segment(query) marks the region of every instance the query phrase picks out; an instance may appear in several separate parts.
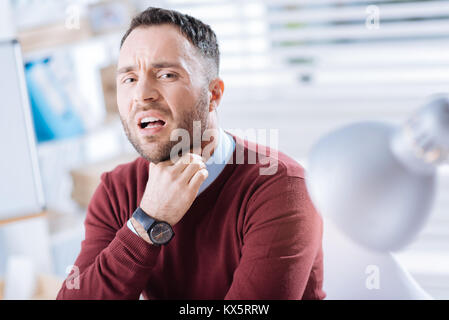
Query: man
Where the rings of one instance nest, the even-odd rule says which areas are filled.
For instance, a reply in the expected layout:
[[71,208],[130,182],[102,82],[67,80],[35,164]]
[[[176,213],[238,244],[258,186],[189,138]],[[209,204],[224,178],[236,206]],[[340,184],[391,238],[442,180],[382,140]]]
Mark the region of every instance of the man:
[[[224,84],[218,76],[219,52],[216,36],[209,26],[189,16],[173,11],[156,8],[150,8],[134,18],[122,41],[117,73],[117,98],[120,115],[127,137],[142,157],[102,175],[100,183],[89,205],[85,225],[85,238],[73,272],[59,292],[58,299],[138,299],[141,294],[148,299],[321,299],[326,296],[322,289],[323,267],[321,242],[322,238],[322,221],[312,204],[306,191],[303,169],[293,160],[267,147],[266,157],[254,157],[263,147],[229,134],[219,127],[216,112],[223,94]],[[178,141],[170,138],[176,133],[187,133],[188,143],[179,146]],[[261,175],[267,161],[276,163],[275,170]],[[198,144],[194,138],[198,124],[202,138]],[[70,280],[79,285],[69,286]],[[210,139],[204,139],[211,132]]]

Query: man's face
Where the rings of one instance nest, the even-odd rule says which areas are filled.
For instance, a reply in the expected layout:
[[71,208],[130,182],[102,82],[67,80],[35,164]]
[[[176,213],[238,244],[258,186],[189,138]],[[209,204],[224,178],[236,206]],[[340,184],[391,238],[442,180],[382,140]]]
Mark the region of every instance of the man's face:
[[[173,25],[159,25],[158,26],[140,27],[133,30],[125,41],[121,49],[118,64],[117,79],[117,102],[121,120],[126,134],[129,140],[140,155],[149,161],[156,163],[170,159],[170,149],[179,142],[170,140],[171,132],[175,129],[184,129],[188,131],[192,141],[193,133],[193,121],[201,121],[201,134],[207,129],[209,110],[209,92],[204,70],[202,66],[203,60],[195,48]],[[148,120],[154,121],[145,126]]]

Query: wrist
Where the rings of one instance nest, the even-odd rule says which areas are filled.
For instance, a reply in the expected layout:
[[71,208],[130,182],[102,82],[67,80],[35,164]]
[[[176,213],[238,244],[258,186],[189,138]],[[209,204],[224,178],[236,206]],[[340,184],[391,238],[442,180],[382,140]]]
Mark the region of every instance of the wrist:
[[133,221],[131,222],[133,226],[136,225],[138,229],[137,231],[141,237],[145,239],[149,243],[151,243],[156,246],[164,245],[168,244],[175,235],[172,227],[169,223],[165,221],[159,220],[149,215],[139,206],[134,212],[132,216]]
[[150,217],[158,221],[162,221],[168,223],[173,228],[176,223],[176,221],[175,221],[169,217],[173,215],[161,214],[157,214],[152,211],[141,204],[139,207]]
[[148,243],[152,245],[154,245],[152,241],[151,241],[147,232],[139,222],[133,217],[132,216],[130,220],[132,225],[140,237],[146,241]]

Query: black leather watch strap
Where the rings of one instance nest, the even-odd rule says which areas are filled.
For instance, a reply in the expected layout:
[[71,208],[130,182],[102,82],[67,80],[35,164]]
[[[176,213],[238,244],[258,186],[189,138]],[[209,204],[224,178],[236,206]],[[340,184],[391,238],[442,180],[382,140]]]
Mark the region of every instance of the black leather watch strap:
[[142,225],[146,232],[147,231],[148,232],[151,227],[156,221],[156,220],[147,215],[140,207],[138,207],[133,214],[133,218],[134,218]]

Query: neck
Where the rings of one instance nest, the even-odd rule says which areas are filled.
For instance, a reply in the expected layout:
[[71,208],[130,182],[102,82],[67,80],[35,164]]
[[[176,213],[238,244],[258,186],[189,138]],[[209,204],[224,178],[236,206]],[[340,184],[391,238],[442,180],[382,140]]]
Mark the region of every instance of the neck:
[[204,133],[206,141],[203,141],[203,137],[201,137],[201,150],[192,150],[192,152],[198,154],[202,156],[205,162],[212,156],[216,149],[218,145],[220,136],[220,130],[215,112],[210,112],[209,114],[208,125]]

